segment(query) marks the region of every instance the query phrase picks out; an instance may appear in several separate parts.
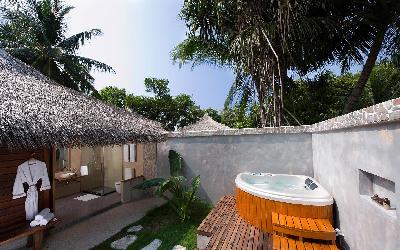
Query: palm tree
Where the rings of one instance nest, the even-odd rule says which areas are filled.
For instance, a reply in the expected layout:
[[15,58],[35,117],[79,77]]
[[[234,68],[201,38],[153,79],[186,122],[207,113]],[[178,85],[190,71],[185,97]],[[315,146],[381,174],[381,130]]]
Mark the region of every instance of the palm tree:
[[22,4],[3,6],[1,9],[4,21],[0,25],[0,46],[13,55],[26,63],[31,65],[45,75],[59,83],[70,88],[89,94],[97,95],[97,92],[93,85],[94,79],[89,72],[93,69],[105,72],[114,72],[110,66],[98,61],[77,55],[77,50],[89,40],[102,34],[101,30],[97,29],[82,32],[69,37],[65,35],[67,28],[65,17],[73,8],[64,4],[59,0],[25,0]]
[[400,0],[373,0],[369,1],[361,0],[359,1],[354,1],[353,9],[348,18],[348,26],[343,26],[349,31],[345,38],[348,41],[347,46],[344,46],[339,54],[342,54],[341,59],[346,67],[351,60],[360,61],[359,59],[348,55],[349,52],[354,54],[354,51],[358,51],[367,55],[367,58],[360,75],[358,81],[352,91],[344,108],[343,113],[348,113],[353,111],[360,98],[380,52],[384,50],[386,54],[394,55],[400,47]]
[[237,77],[227,98],[227,104],[236,98],[239,102],[242,112],[245,104],[252,104],[252,101],[256,101],[258,105],[261,126],[281,126],[285,121],[283,102],[283,87],[288,82],[288,69],[297,69],[305,72],[322,66],[325,62],[334,58],[333,53],[328,50],[317,47],[323,39],[335,42],[330,33],[337,23],[332,1],[310,0],[263,0],[245,1],[241,0],[227,1],[199,0],[195,1],[185,0],[181,13],[181,16],[189,29],[188,38],[173,51],[173,60],[182,63],[193,61],[194,65],[205,62],[220,65],[227,64],[235,70]]

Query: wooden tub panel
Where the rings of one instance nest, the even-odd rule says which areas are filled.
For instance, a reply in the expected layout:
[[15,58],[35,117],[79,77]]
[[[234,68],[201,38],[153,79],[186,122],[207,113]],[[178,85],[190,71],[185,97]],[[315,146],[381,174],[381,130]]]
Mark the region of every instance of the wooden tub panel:
[[294,204],[270,200],[258,197],[236,188],[236,194],[237,208],[239,215],[252,225],[263,231],[271,233],[272,231],[272,212],[276,212],[276,213],[304,218],[323,219],[327,219],[333,224],[333,216],[332,205],[322,206],[317,206]]

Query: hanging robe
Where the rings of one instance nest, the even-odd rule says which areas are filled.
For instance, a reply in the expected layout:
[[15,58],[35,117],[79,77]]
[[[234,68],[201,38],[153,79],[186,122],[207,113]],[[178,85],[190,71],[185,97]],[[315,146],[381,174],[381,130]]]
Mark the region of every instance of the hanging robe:
[[[26,216],[26,220],[32,220],[38,212],[38,191],[36,186],[37,182],[41,179],[42,181],[40,191],[49,190],[51,187],[47,171],[46,165],[44,162],[34,159],[25,162],[18,166],[17,173],[13,188],[13,199],[21,198],[26,196],[25,206]],[[28,183],[29,187],[26,193],[24,191],[23,183]]]

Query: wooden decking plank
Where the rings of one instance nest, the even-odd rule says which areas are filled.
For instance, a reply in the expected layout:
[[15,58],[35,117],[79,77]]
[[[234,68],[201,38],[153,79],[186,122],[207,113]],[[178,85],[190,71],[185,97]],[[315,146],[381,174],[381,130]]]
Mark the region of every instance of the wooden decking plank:
[[279,249],[283,250],[287,250],[289,249],[288,246],[288,240],[286,238],[282,237],[280,239],[281,248]]
[[244,222],[243,232],[240,237],[237,247],[239,248],[237,249],[245,249],[246,246],[247,248],[247,240],[246,242],[249,232],[250,234],[250,228],[249,224],[247,224],[244,220],[243,224]]
[[286,216],[286,222],[288,227],[290,228],[294,228],[294,226],[293,217],[291,216]]
[[318,226],[315,224],[314,219],[308,218],[307,219],[307,220],[309,227],[311,231],[319,231]]
[[313,249],[314,250],[321,250],[320,244],[314,242],[312,243]]
[[258,249],[259,244],[260,240],[260,236],[262,235],[260,230],[256,228],[255,229],[255,233],[253,241],[254,242],[253,244],[253,248],[251,249]]
[[289,249],[291,250],[293,250],[291,249],[296,250],[296,241],[292,239],[288,239]]
[[303,241],[296,241],[296,244],[297,250],[305,250],[304,244]]
[[272,244],[273,246],[272,240],[272,236],[273,235],[269,234],[263,232],[262,234],[263,236],[262,250],[268,250],[272,249]]
[[330,250],[338,250],[338,247],[335,245],[331,244],[330,246],[329,244]]
[[328,231],[325,226],[324,223],[321,222],[320,219],[316,219],[314,220],[320,231],[324,232],[328,232]]
[[301,222],[299,218],[300,217],[295,217],[293,216],[292,218],[294,225],[295,228],[300,230],[303,229],[302,224],[301,226]]
[[311,243],[309,242],[304,242],[304,246],[305,250],[313,250],[313,247]]
[[330,249],[329,245],[323,244],[320,245],[321,250],[330,250]]
[[331,223],[328,221],[330,220],[324,219],[319,220],[323,223],[327,230],[332,232],[333,230],[334,232],[334,228],[333,228]]
[[286,226],[286,215],[280,214],[278,215],[279,219],[279,224],[282,226]]
[[281,249],[280,246],[281,245],[280,238],[278,235],[274,235],[272,236],[273,240],[273,249],[275,250],[279,250]]
[[303,230],[307,230],[310,231],[310,227],[309,226],[306,218],[300,218],[300,220]]
[[235,222],[231,227],[230,229],[231,229],[222,245],[221,249],[230,249],[232,248],[231,243],[234,239],[232,241],[232,237],[236,237],[237,232],[240,225],[240,217],[236,215]]
[[242,237],[242,234],[243,236],[246,230],[246,225],[245,221],[241,218],[240,223],[238,230],[238,234],[237,234],[233,243],[232,246],[233,249],[241,249],[239,248],[238,247]]
[[227,234],[227,230],[226,230],[229,224],[230,222],[231,224],[230,218],[235,214],[233,210],[226,199],[223,201],[225,202],[225,206],[224,206],[215,226],[217,231],[214,233],[210,241],[209,246],[212,250],[214,250],[218,249],[218,246],[221,241],[219,240],[224,237],[222,235]]
[[272,223],[278,225],[279,225],[279,221],[278,214],[274,212],[272,212]]
[[253,248],[254,242],[255,232],[256,228],[253,226],[250,227],[250,232],[247,239],[247,248],[245,249],[252,250]]

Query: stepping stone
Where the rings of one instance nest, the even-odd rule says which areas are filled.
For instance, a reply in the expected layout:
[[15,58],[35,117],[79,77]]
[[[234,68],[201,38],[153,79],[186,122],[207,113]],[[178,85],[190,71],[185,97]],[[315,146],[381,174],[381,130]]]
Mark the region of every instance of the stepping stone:
[[124,250],[126,249],[137,240],[138,237],[135,235],[128,235],[124,237],[111,243],[111,248],[115,249]]
[[141,225],[137,225],[130,227],[127,231],[128,233],[137,232],[141,231],[143,228],[143,226]]
[[180,245],[176,245],[171,249],[174,250],[186,250],[186,247]]
[[157,239],[154,240],[149,244],[140,250],[156,250],[161,246],[162,242],[161,240]]

